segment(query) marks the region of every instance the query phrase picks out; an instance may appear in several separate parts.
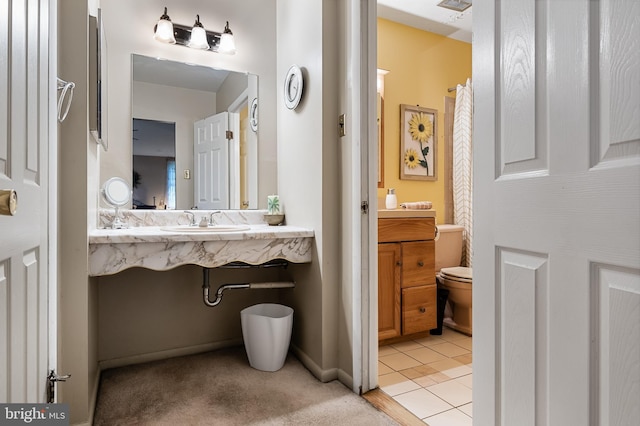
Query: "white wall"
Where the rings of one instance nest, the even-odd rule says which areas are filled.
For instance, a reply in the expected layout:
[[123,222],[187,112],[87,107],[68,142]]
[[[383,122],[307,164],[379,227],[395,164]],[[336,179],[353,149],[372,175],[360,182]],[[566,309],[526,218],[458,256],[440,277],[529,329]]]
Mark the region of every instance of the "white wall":
[[338,326],[342,312],[339,306],[340,236],[339,211],[339,198],[340,186],[337,126],[338,109],[337,98],[337,2],[317,0],[300,1],[292,0],[278,0],[277,10],[278,78],[277,93],[284,93],[284,76],[293,63],[301,67],[304,80],[304,93],[297,110],[287,110],[281,95],[278,99],[278,191],[285,208],[287,222],[315,229],[315,250],[311,268],[291,267],[294,278],[299,284],[296,292],[285,297],[296,311],[298,320],[294,329],[294,342],[300,351],[310,358],[305,364],[321,379],[328,380],[338,378],[338,348],[337,344]]
[[[179,0],[167,0],[161,3],[151,0],[109,0],[102,3],[104,27],[107,40],[108,118],[109,151],[101,156],[100,182],[116,175],[131,181],[131,53],[241,72],[250,72],[259,76],[260,125],[258,151],[260,164],[258,172],[260,207],[266,207],[266,196],[276,192],[276,77],[275,0],[218,0],[214,2],[206,0],[193,0],[186,2]],[[164,44],[153,40],[153,28],[163,11],[165,5],[168,9],[168,13],[174,23],[191,25],[197,13],[206,29],[221,32],[228,19],[236,41],[237,54],[226,55],[186,48],[181,46]]]
[[229,107],[248,87],[249,78],[246,74],[231,73],[226,78],[217,93],[217,111],[227,111]]

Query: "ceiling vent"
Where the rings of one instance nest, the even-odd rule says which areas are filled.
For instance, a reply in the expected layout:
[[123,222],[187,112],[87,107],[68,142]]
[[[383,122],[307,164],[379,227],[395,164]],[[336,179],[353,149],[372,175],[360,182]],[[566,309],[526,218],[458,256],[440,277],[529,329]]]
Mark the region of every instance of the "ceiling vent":
[[445,8],[459,12],[462,12],[468,8],[472,6],[472,0],[442,0],[437,6]]

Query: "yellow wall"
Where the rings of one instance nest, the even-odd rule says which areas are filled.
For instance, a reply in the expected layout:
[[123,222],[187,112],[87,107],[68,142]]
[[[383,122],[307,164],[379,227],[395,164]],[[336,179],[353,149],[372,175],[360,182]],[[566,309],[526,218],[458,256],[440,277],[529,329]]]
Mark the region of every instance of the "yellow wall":
[[[444,96],[455,96],[455,92],[448,93],[447,89],[465,81],[471,76],[472,69],[471,58],[471,44],[448,38],[383,19],[378,19],[378,67],[389,71],[384,80],[384,188],[378,188],[378,198],[384,198],[387,188],[396,188],[399,203],[414,201],[432,201],[437,214],[437,223],[443,223],[444,209]],[[400,180],[400,104],[416,105],[438,110],[437,133],[437,181],[418,181]]]

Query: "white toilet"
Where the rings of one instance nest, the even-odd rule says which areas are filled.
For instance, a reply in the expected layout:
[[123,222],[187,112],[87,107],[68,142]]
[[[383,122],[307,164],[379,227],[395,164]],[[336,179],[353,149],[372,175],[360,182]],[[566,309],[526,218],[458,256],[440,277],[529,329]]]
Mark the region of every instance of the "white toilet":
[[448,300],[452,311],[452,318],[448,318],[445,313],[444,325],[466,334],[472,335],[472,269],[460,266],[462,254],[463,234],[464,228],[459,225],[446,224],[437,226],[438,230],[438,235],[435,242],[435,268],[438,285],[449,290]]

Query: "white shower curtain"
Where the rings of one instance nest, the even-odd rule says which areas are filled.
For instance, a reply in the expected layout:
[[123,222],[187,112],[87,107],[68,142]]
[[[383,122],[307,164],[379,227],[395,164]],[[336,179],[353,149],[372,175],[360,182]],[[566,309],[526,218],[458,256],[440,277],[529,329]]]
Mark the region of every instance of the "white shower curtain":
[[466,84],[457,86],[453,132],[453,181],[454,223],[464,227],[464,238],[462,258],[462,266],[472,267],[472,191],[473,185],[472,140],[473,95],[471,79],[467,79]]

